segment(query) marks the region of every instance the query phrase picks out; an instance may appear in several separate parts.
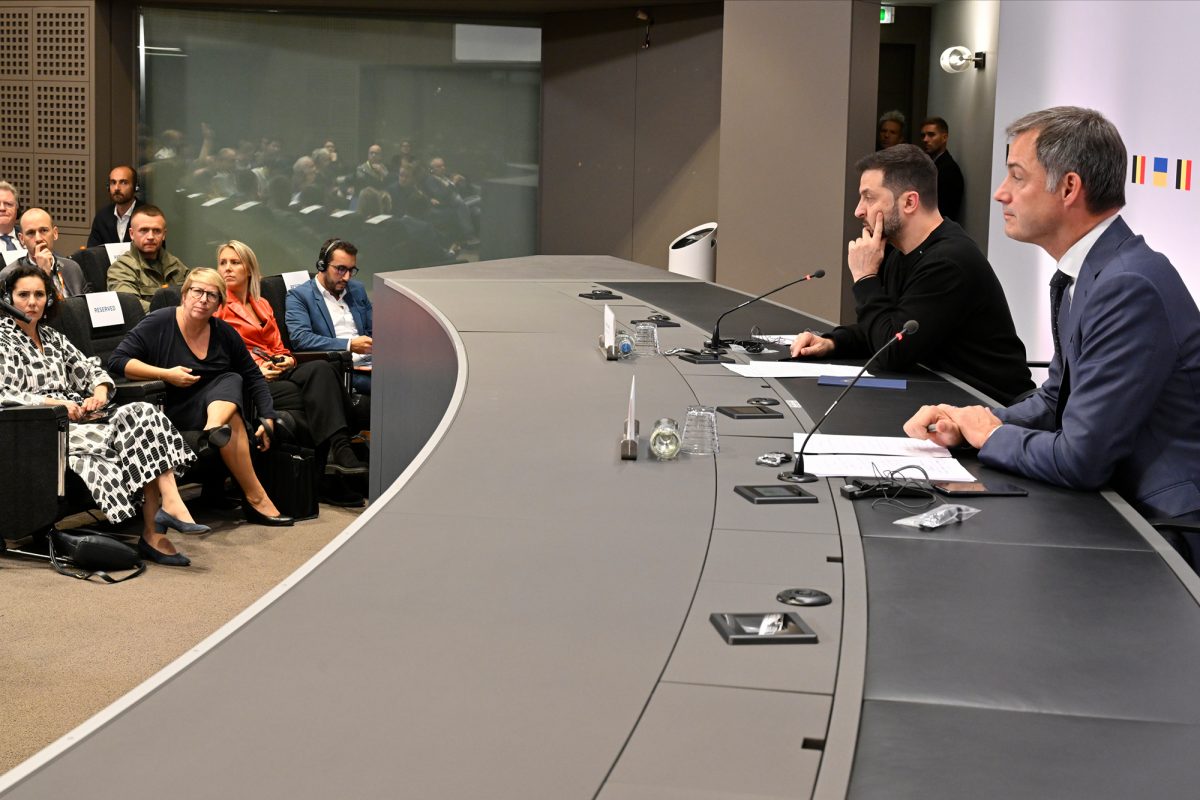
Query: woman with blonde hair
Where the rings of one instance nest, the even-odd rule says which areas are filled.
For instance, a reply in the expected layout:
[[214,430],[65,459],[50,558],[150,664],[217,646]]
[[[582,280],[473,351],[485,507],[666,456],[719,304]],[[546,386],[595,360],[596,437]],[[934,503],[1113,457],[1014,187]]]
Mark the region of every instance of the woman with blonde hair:
[[292,526],[294,518],[282,515],[266,493],[254,471],[250,453],[251,437],[244,420],[243,408],[247,391],[255,406],[257,421],[254,437],[263,451],[269,448],[276,412],[266,382],[234,329],[214,315],[226,302],[225,282],[215,270],[202,268],[190,271],[183,285],[181,306],[151,311],[125,338],[109,358],[110,371],[135,380],[163,380],[167,385],[165,413],[181,430],[202,430],[199,445],[201,452],[218,447],[222,459],[245,494],[243,510],[248,521],[269,526]]
[[[266,381],[276,407],[303,417],[311,434],[319,469],[327,467],[329,472],[344,475],[363,475],[368,470],[351,447],[346,398],[336,367],[323,357],[298,363],[284,343],[272,307],[261,295],[261,270],[253,250],[242,242],[234,240],[219,245],[216,253],[219,273],[225,282],[227,301],[216,315],[237,331]],[[325,492],[328,500],[342,498],[341,504],[361,504],[362,496],[343,492]]]

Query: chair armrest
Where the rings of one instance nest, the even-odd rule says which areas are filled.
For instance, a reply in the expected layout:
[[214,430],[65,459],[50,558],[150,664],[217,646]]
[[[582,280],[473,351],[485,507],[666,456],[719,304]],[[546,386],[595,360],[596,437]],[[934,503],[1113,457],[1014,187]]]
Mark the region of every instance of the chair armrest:
[[127,381],[122,379],[116,382],[116,391],[114,395],[114,401],[118,405],[123,405],[135,402],[146,402],[160,406],[165,402],[166,384],[160,380],[136,381]]

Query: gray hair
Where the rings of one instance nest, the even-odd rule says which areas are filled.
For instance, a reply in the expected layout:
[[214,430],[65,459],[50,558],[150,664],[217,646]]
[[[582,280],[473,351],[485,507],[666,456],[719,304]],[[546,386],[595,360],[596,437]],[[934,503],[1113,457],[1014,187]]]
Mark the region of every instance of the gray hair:
[[1116,127],[1097,111],[1080,107],[1060,106],[1026,114],[1006,127],[1006,133],[1010,139],[1027,132],[1037,133],[1036,157],[1046,172],[1046,191],[1053,192],[1066,173],[1073,172],[1079,175],[1084,187],[1086,207],[1092,214],[1107,211],[1125,206],[1125,177],[1128,161],[1127,150]]
[[0,180],[0,191],[7,191],[13,194],[14,200],[19,208],[20,204],[19,192],[12,184],[5,180]]
[[898,110],[890,110],[881,115],[878,122],[877,127],[881,127],[883,123],[891,121],[899,124],[902,131],[906,128],[906,117]]

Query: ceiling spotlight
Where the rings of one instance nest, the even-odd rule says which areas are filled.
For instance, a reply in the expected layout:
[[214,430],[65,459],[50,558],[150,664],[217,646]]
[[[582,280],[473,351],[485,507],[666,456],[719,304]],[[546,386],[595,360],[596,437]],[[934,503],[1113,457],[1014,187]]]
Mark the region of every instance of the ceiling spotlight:
[[984,51],[974,53],[965,46],[955,46],[947,49],[940,56],[940,66],[945,72],[953,74],[967,71],[972,63],[976,69],[984,68],[986,59]]

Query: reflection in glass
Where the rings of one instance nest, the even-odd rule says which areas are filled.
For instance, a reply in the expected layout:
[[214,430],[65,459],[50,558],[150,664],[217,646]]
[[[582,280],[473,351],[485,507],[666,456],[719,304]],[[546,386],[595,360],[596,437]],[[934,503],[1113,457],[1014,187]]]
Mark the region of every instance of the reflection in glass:
[[191,267],[210,265],[213,242],[239,238],[255,247],[267,275],[313,267],[321,243],[334,235],[357,244],[368,289],[372,273],[421,266],[532,254],[535,250],[538,141],[541,72],[535,30],[461,25],[476,51],[494,54],[496,61],[457,61],[456,24],[386,18],[145,8],[141,28],[142,75],[139,162],[143,198],[167,212],[169,250]]

